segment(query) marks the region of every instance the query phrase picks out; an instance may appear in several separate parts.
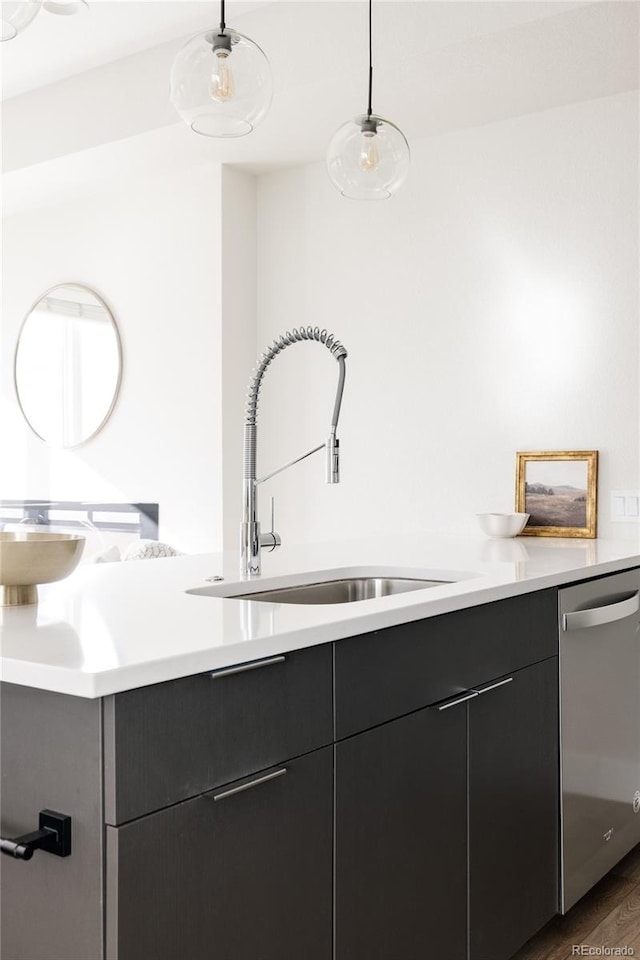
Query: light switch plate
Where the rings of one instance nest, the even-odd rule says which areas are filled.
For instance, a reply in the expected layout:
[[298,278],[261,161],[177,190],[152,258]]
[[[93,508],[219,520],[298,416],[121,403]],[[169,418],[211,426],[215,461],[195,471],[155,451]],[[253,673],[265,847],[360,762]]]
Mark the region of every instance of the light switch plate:
[[610,519],[615,522],[640,523],[640,490],[617,490],[611,491],[610,500]]

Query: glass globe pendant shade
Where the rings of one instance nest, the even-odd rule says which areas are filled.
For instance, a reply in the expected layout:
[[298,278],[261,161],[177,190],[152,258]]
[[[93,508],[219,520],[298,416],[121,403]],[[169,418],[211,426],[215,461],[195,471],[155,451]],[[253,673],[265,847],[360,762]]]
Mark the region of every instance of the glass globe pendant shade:
[[44,9],[48,12],[58,15],[67,16],[74,15],[87,9],[88,7],[88,0],[44,0]]
[[410,164],[410,148],[401,130],[392,123],[376,115],[361,115],[342,125],[336,132],[329,145],[327,156],[327,166],[329,177],[344,197],[361,200],[376,200],[389,198],[406,180]]
[[238,32],[226,28],[222,34],[215,30],[193,37],[180,50],[173,64],[171,75],[171,101],[181,117],[195,132],[212,137],[239,137],[250,133],[266,115],[272,99],[272,81],[270,65],[262,49],[254,42]]
[[1,2],[1,40],[6,41],[14,38],[30,24],[40,11],[42,4],[42,0],[17,0],[17,2],[6,2]]

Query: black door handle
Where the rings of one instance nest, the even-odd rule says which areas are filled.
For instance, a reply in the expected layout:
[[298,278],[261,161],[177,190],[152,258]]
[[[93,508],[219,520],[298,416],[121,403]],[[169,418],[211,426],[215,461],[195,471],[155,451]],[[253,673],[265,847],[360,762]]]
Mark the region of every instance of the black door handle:
[[39,812],[39,830],[11,839],[0,838],[0,849],[2,853],[17,859],[30,860],[37,849],[65,858],[71,854],[71,817],[51,810],[46,809]]

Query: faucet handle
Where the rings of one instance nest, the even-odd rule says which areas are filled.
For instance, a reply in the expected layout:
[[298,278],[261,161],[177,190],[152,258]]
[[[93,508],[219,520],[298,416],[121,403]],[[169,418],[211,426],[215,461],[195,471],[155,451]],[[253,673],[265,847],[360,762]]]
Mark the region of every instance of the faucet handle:
[[275,522],[275,499],[272,495],[271,500],[271,529],[269,533],[261,534],[260,540],[262,548],[272,552],[281,545],[281,538],[275,531],[274,520]]
[[330,484],[340,483],[339,441],[332,431],[326,443],[326,482]]

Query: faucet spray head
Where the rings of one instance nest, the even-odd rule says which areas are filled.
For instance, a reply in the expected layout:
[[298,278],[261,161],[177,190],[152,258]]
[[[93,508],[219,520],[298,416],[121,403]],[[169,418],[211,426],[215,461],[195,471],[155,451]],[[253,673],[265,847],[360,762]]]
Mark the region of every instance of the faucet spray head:
[[326,482],[330,484],[335,484],[340,482],[339,462],[339,442],[334,433],[331,433],[326,444]]

